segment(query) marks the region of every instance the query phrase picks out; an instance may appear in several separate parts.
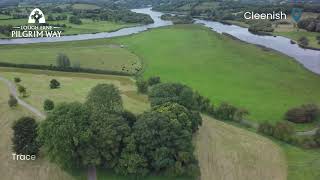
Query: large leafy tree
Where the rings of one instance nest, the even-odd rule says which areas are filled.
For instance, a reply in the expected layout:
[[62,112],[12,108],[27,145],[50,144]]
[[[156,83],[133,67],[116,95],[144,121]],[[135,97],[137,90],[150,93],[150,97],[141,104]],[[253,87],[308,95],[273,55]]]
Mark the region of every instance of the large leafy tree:
[[110,113],[121,113],[123,110],[122,100],[119,91],[114,85],[110,84],[99,84],[96,86],[90,91],[86,101],[85,104],[90,110],[93,114]]
[[98,156],[98,151],[91,145],[93,133],[91,129],[89,120],[90,114],[88,110],[80,103],[75,102],[73,103],[64,103],[57,106],[48,116],[46,120],[42,122],[41,127],[39,131],[39,136],[42,143],[47,154],[51,160],[56,162],[64,166],[69,167],[80,167],[94,165],[99,164],[101,161]]
[[13,145],[13,150],[18,154],[33,155],[37,155],[39,150],[39,144],[37,140],[38,132],[37,134],[37,129],[38,125],[34,119],[30,117],[23,117],[21,118],[15,122],[12,128],[14,132],[13,139],[12,137]]

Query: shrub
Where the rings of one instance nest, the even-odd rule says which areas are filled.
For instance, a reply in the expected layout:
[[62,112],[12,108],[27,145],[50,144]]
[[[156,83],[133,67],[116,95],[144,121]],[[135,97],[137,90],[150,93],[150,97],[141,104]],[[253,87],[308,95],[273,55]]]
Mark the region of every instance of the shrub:
[[69,19],[69,21],[70,23],[79,25],[83,23],[82,22],[80,18],[76,16],[71,16]]
[[14,80],[15,83],[17,83],[21,82],[21,79],[19,77],[15,77]]
[[224,102],[225,103],[221,103],[219,107],[216,109],[215,114],[215,118],[222,120],[234,120],[235,114],[237,112],[237,108],[234,106]]
[[34,119],[29,117],[23,117],[14,123],[14,124],[12,128],[14,132],[13,139],[12,138],[13,144],[13,150],[18,154],[37,155],[39,151],[39,143],[37,142],[37,138],[38,134],[37,133],[37,129],[38,125]]
[[268,122],[262,122],[264,123],[260,123],[258,128],[258,132],[269,136],[273,136],[274,130],[274,126]]
[[56,89],[60,87],[60,84],[56,79],[52,79],[50,82],[49,88],[50,87],[52,89]]
[[156,85],[154,84],[159,84],[161,80],[160,81],[160,77],[156,76],[152,77],[151,76],[148,80],[148,85],[151,86]]
[[314,134],[314,138],[315,142],[319,145],[317,146],[320,146],[320,130],[319,128],[316,132],[315,136]]
[[26,90],[27,89],[23,86],[19,84],[18,87],[18,91],[22,97],[26,97],[27,96],[26,92],[27,94]]
[[305,37],[304,36],[300,38],[299,39],[298,41],[300,45],[304,46],[308,46],[309,42],[309,40]]
[[295,132],[294,129],[289,123],[285,122],[279,122],[275,125],[274,130],[273,136],[278,139],[290,143],[290,141]]
[[9,107],[12,107],[10,108],[15,107],[16,107],[18,103],[17,99],[12,95],[10,95],[8,102]]
[[318,106],[314,104],[307,104],[299,107],[293,108],[287,111],[285,115],[285,119],[292,122],[299,123],[308,123],[314,121],[319,118],[320,112],[320,110]]
[[148,82],[143,80],[144,79],[138,79],[136,82],[136,83],[138,90],[139,93],[147,93],[148,91]]
[[52,100],[46,99],[44,102],[43,107],[45,111],[49,111],[54,109],[54,102]]

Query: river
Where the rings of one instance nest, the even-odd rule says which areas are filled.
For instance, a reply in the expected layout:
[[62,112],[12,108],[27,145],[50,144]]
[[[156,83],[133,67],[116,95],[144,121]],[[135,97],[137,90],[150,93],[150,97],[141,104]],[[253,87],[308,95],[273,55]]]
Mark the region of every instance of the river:
[[[300,47],[296,44],[291,44],[290,39],[280,36],[275,37],[271,36],[262,36],[253,34],[249,32],[247,28],[242,27],[234,25],[226,25],[218,22],[203,20],[196,20],[196,22],[210,28],[214,31],[221,33],[227,33],[237,38],[246,42],[254,44],[261,45],[280,52],[289,56],[293,58],[303,65],[304,67],[317,74],[320,74],[320,51],[312,50],[308,49],[304,49]],[[153,24],[138,26],[136,27],[124,28],[114,32],[105,32],[93,34],[83,34],[77,35],[65,36],[54,38],[28,38],[6,39],[0,39],[0,44],[27,44],[31,43],[52,42],[74,41],[115,37],[129,35],[139,33],[145,31],[149,29],[154,28],[165,26],[172,25],[172,22],[168,21],[161,20],[160,17],[163,13],[150,10],[152,8],[144,8],[142,9],[135,9],[131,10],[138,13],[149,14],[154,21]]]

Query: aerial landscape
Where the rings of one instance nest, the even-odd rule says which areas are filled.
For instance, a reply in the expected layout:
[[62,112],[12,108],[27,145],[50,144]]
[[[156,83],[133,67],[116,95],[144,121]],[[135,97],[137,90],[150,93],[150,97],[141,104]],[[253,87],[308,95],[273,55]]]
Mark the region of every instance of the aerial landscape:
[[314,0],[89,0],[0,0],[0,179],[9,180],[138,180],[320,180],[320,1]]

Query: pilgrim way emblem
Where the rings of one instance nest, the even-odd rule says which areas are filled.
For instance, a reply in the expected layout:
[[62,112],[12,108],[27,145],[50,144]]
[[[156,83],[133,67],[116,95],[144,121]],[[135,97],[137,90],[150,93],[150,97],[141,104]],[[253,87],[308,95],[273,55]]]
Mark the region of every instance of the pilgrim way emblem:
[[41,23],[45,23],[45,18],[43,13],[40,9],[36,8],[30,13],[28,23],[34,23],[38,24]]
[[291,15],[294,21],[297,23],[300,19],[302,15],[302,9],[300,8],[293,8],[291,12]]

